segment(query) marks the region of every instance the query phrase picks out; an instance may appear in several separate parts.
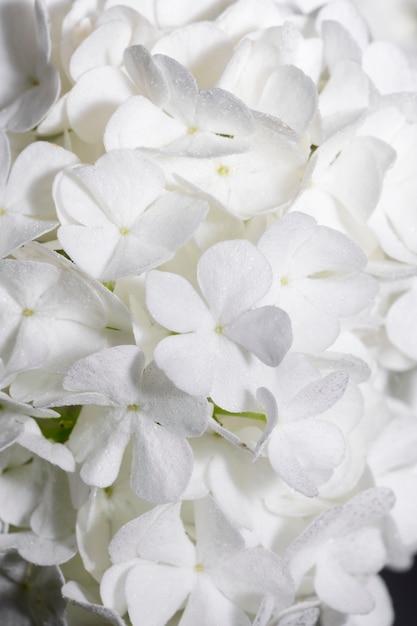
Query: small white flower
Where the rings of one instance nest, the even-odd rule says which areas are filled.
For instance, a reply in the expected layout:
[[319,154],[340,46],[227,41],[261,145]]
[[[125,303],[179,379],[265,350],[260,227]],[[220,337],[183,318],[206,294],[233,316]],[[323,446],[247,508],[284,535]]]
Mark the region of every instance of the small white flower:
[[144,370],[144,354],[135,346],[117,346],[89,356],[75,363],[64,379],[64,389],[73,393],[61,400],[60,404],[74,404],[95,405],[92,411],[84,411],[79,418],[70,438],[69,444],[74,453],[76,460],[82,464],[81,477],[88,484],[103,488],[112,484],[117,477],[127,444],[133,437],[133,456],[131,472],[131,483],[133,491],[143,499],[158,503],[170,501],[179,498],[185,489],[192,473],[193,459],[191,450],[186,438],[202,435],[206,427],[210,408],[204,398],[192,397],[176,388],[156,366],[153,362]]
[[272,596],[276,609],[283,609],[291,604],[293,596],[293,584],[284,562],[275,554],[261,547],[245,549],[245,543],[238,531],[219,510],[212,498],[209,496],[194,503],[196,541],[195,546],[186,534],[180,516],[180,504],[175,504],[165,508],[158,507],[127,524],[117,533],[110,545],[109,552],[114,564],[104,575],[101,585],[101,594],[105,605],[123,614],[126,606],[133,625],[163,626],[186,601],[184,612],[179,622],[180,626],[231,624],[238,626],[250,626],[250,621],[245,612],[255,613],[263,596],[267,594]]
[[142,272],[168,260],[192,235],[208,210],[207,202],[181,192],[165,192],[163,174],[159,167],[136,151],[120,150],[105,155],[94,165],[81,165],[64,171],[55,182],[54,195],[61,226],[57,234],[63,247],[75,263],[93,277],[108,281],[123,276]]
[[216,404],[233,411],[243,410],[250,401],[249,392],[253,387],[253,377],[259,360],[271,367],[278,365],[291,346],[292,337],[290,320],[282,310],[271,306],[256,308],[259,301],[269,289],[271,282],[271,272],[267,261],[254,245],[244,240],[222,241],[208,249],[201,257],[197,267],[197,280],[207,304],[186,280],[180,276],[166,272],[154,271],[148,273],[146,281],[146,298],[148,309],[156,321],[176,334],[163,339],[156,348],[154,354],[157,363],[179,388],[193,394],[210,396]]

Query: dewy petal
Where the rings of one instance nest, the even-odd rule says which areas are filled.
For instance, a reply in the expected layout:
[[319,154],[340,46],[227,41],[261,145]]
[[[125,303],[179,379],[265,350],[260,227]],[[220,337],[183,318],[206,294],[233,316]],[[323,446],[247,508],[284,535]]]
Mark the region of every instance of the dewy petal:
[[214,321],[207,308],[191,284],[180,275],[154,270],[147,273],[146,280],[146,302],[148,310],[157,322],[168,329],[178,333],[187,333],[191,331],[195,331],[203,325],[209,328],[214,327]]
[[163,111],[141,95],[137,95],[129,98],[118,108],[109,120],[104,135],[104,144],[107,150],[144,147],[149,148],[163,148],[169,145],[180,137],[187,133],[187,127]]
[[376,207],[381,194],[385,174],[392,165],[395,159],[395,150],[386,143],[374,137],[357,137],[345,147],[325,174],[320,180],[320,186],[330,193],[361,221],[366,221]]
[[92,602],[88,599],[75,581],[69,581],[62,586],[61,593],[64,600],[68,600],[71,604],[81,608],[88,612],[98,616],[114,626],[126,626],[126,622],[117,614],[113,610]]
[[244,550],[230,557],[215,568],[214,577],[218,586],[227,597],[248,612],[255,613],[263,596],[267,594],[274,597],[277,609],[281,610],[291,605],[294,599],[294,583],[287,566],[276,554],[260,546],[255,548]]
[[129,616],[133,624],[151,626],[165,626],[169,620],[181,607],[192,589],[195,578],[195,574],[191,568],[179,568],[147,561],[139,561],[127,575],[125,590]]
[[133,222],[159,195],[162,191],[164,186],[164,177],[161,169],[154,163],[136,151],[127,149],[113,151],[102,156],[94,166],[80,166],[75,171],[76,175],[83,184],[93,196],[100,207],[110,220],[120,226],[130,226]]
[[13,252],[25,243],[29,242],[54,229],[58,224],[57,220],[52,221],[46,220],[40,220],[30,217],[9,211],[3,215],[0,215],[0,257],[4,258]]
[[334,405],[343,395],[346,389],[349,378],[345,372],[334,372],[310,384],[295,395],[289,404],[285,409],[285,417],[289,420],[296,420],[318,415],[322,413]]
[[153,53],[166,55],[187,67],[196,79],[201,89],[215,85],[220,77],[222,71],[233,52],[233,45],[225,32],[214,23],[207,21],[201,21],[177,28],[160,39],[153,48]]
[[192,567],[195,563],[195,548],[185,531],[181,518],[181,503],[177,502],[173,505],[156,507],[124,525],[113,538],[109,546],[109,553],[113,563],[127,562],[133,558],[139,557],[148,561],[162,562],[176,567]]
[[[124,416],[124,410],[109,409],[105,412],[102,408],[92,411],[89,406],[87,410],[83,410],[71,435],[69,445],[77,461],[83,463],[80,474],[86,484],[104,488],[112,484],[117,478],[125,449],[131,436],[130,420]],[[122,421],[118,420],[122,411]]]
[[0,51],[0,58],[8,59],[2,64],[3,90],[4,97],[0,101],[0,126],[5,127],[12,132],[22,132],[35,127],[48,112],[58,98],[60,86],[59,72],[49,61],[50,42],[47,11],[43,4],[37,0],[34,4],[27,2],[20,4],[2,4],[0,22],[6,30],[0,38],[0,43],[4,49]]
[[367,260],[366,256],[357,244],[343,233],[339,232],[334,229],[323,226],[316,226],[310,237],[304,241],[302,245],[295,252],[290,264],[291,270],[296,274],[312,275],[326,271],[345,271],[362,269],[366,266]]
[[191,125],[194,119],[195,113],[196,101],[198,94],[198,88],[197,83],[193,75],[186,68],[173,58],[160,54],[156,54],[154,59],[164,78],[169,91],[169,101],[165,103],[163,108],[171,115],[186,125]]
[[198,97],[197,101],[195,117],[195,123],[198,128],[202,130],[209,130],[214,133],[234,136],[237,135],[247,135],[254,131],[255,127],[252,113],[246,105],[234,95],[222,89],[216,88],[212,88],[201,91]]
[[292,345],[292,331],[290,319],[285,311],[273,306],[266,306],[243,313],[224,328],[225,335],[257,356],[266,365],[274,367],[278,366]]
[[160,68],[153,57],[143,45],[134,45],[126,49],[124,53],[124,63],[125,67],[141,94],[147,98],[158,107],[162,107],[168,102],[170,94],[169,88],[164,73]]
[[145,360],[144,354],[135,346],[129,345],[120,345],[92,354],[87,357],[76,362],[70,369],[64,379],[63,385],[66,390],[79,392],[88,391],[101,393],[103,397],[108,399],[108,404],[113,404],[125,407],[130,404],[135,404],[138,400],[139,386]]
[[152,261],[153,266],[166,261],[171,258],[178,249],[193,235],[197,228],[207,215],[209,206],[206,201],[195,196],[173,191],[166,193],[157,199],[138,219],[132,227],[132,234],[136,234],[143,246],[147,242],[152,246],[160,249],[157,261]]
[[343,613],[366,614],[370,612],[374,607],[374,601],[372,596],[365,586],[344,570],[337,561],[327,550],[323,554],[319,554],[316,565],[316,573],[314,579],[314,584],[316,592],[320,599],[332,608]]
[[314,482],[306,471],[296,457],[291,440],[286,434],[286,430],[282,427],[278,426],[270,437],[268,445],[268,455],[271,465],[277,474],[291,487],[297,491],[308,497],[314,497],[318,496],[318,489]]
[[290,423],[285,425],[286,436],[290,438],[294,450],[299,460],[306,468],[311,476],[319,483],[327,479],[334,469],[342,462],[345,452],[346,444],[341,430],[331,422],[317,419],[309,419]]
[[174,383],[180,389],[192,395],[209,397],[212,388],[217,366],[217,348],[214,340],[203,333],[192,332],[186,334],[167,337],[160,342],[154,352],[154,357],[157,364]]
[[23,424],[23,428],[18,438],[17,443],[35,454],[39,457],[46,460],[52,464],[57,466],[68,472],[73,472],[75,469],[75,463],[73,455],[67,447],[61,444],[50,441],[43,436],[39,427],[35,421],[30,418],[23,419],[20,415],[19,420]]
[[132,28],[130,24],[119,19],[113,19],[113,20],[100,24],[89,36],[84,39],[74,52],[71,58],[69,66],[69,72],[74,83],[86,72],[96,67],[105,66],[121,66],[123,58],[123,52],[130,43]]
[[217,586],[212,582],[211,577],[200,575],[198,578],[189,598],[180,622],[181,626],[194,626],[197,624],[200,626],[217,626],[220,624],[233,624],[233,626],[250,626],[250,621],[246,614],[226,597],[221,586]]
[[206,496],[205,498],[194,501],[196,536],[197,540],[197,558],[205,567],[217,567],[222,562],[244,549],[245,543],[237,527],[233,526],[220,509],[214,499],[210,496]]
[[299,212],[291,212],[280,219],[263,233],[258,243],[258,247],[268,260],[271,265],[274,274],[280,277],[287,272],[289,264],[297,250],[308,241],[315,231],[316,227],[316,221],[311,217]]
[[206,399],[188,395],[178,389],[156,365],[153,361],[145,370],[142,377],[139,402],[148,416],[156,422],[180,436],[185,437],[193,437],[202,435],[207,428],[209,413],[209,406]]
[[298,68],[292,65],[283,65],[275,70],[267,80],[257,107],[261,111],[272,115],[280,119],[298,133],[303,133],[311,122],[316,114],[318,102],[317,90],[312,80],[308,77]]
[[6,533],[0,533],[0,549],[3,550],[13,549],[17,550],[20,556],[30,562],[37,565],[44,566],[48,566],[55,565],[66,562],[72,558],[77,552],[75,536],[62,540],[49,540],[38,537],[32,532],[23,531],[23,532],[4,534]]
[[69,123],[80,138],[89,143],[102,142],[105,126],[117,107],[131,96],[136,94],[136,89],[131,81],[121,70],[109,66],[99,67],[84,73],[68,94],[67,105],[67,112]]
[[[107,267],[115,252],[120,240],[120,234],[116,226],[111,225],[107,228],[95,227],[86,227],[79,225],[62,226],[58,230],[58,239],[62,247],[81,270],[85,271],[93,278],[104,280],[111,280],[120,277],[120,273],[116,276],[108,275]],[[92,254],[91,245],[92,241],[96,245],[101,254]]]
[[[2,208],[6,211],[5,215],[1,216],[3,245],[2,252],[4,256],[20,245],[52,229],[56,224],[56,215],[51,190],[54,178],[61,169],[74,163],[78,160],[73,154],[58,146],[41,141],[31,144],[20,153],[13,165],[2,201]],[[32,167],[36,162],[36,168]]]
[[190,480],[193,467],[193,456],[190,446],[185,439],[166,429],[139,414],[136,419],[132,416],[132,428],[134,433],[133,456],[131,475],[131,485],[133,490],[137,495],[145,500],[159,504],[177,500],[185,490]]
[[197,267],[197,277],[202,292],[207,301],[216,320],[222,324],[233,321],[236,317],[254,306],[270,288],[272,275],[269,263],[253,244],[245,240],[222,241],[212,246],[201,257]]

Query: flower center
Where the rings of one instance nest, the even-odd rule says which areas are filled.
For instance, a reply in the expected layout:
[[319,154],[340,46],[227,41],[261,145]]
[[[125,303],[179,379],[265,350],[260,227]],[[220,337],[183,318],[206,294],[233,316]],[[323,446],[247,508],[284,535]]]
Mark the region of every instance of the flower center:
[[26,317],[30,317],[30,316],[34,315],[34,311],[32,309],[26,308],[22,310],[22,316]]
[[195,564],[194,568],[196,572],[201,572],[205,569],[203,564],[202,563],[199,563]]
[[217,168],[217,172],[220,176],[224,176],[229,174],[230,170],[229,166],[221,165]]

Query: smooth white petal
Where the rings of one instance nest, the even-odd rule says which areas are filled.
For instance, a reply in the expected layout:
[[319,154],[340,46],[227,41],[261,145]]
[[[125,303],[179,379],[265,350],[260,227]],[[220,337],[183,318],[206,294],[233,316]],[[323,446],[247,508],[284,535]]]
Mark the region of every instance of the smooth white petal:
[[239,606],[252,613],[256,611],[262,597],[266,594],[273,596],[275,600],[277,609],[281,610],[291,605],[294,598],[294,584],[287,566],[275,553],[269,551],[262,547],[244,550],[224,561],[216,568],[215,579],[222,591]]
[[283,65],[275,70],[270,76],[266,83],[257,108],[262,111],[278,118],[298,133],[303,133],[311,122],[317,110],[318,99],[316,88],[312,80],[308,77],[298,68],[292,65]]
[[202,326],[214,327],[214,321],[200,297],[188,281],[176,274],[154,270],[147,273],[146,280],[146,303],[149,311],[156,321],[166,328],[178,333],[186,333],[196,330]]
[[134,625],[165,626],[167,622],[181,606],[191,591],[194,581],[194,572],[190,569],[172,567],[172,566],[145,561],[140,561],[128,574],[126,580],[126,596],[129,615]]
[[187,133],[187,127],[169,115],[141,95],[129,97],[114,113],[107,124],[104,136],[104,144],[107,151],[123,148],[136,148],[140,147],[153,148],[164,148]]
[[75,83],[83,74],[94,68],[102,66],[121,66],[123,58],[123,53],[130,42],[132,28],[128,23],[115,19],[101,24],[85,39],[81,43],[76,49],[73,54],[70,61],[69,68],[70,75]]
[[202,292],[207,301],[216,320],[223,324],[230,322],[242,313],[253,307],[269,289],[272,277],[270,267],[266,259],[250,242],[243,240],[222,241],[207,250],[202,256],[197,267],[197,277]]
[[193,466],[193,455],[187,440],[160,426],[149,419],[140,416],[136,421],[133,415],[132,422],[132,427],[134,431],[133,456],[131,475],[131,485],[134,492],[144,500],[160,504],[177,500],[184,492],[190,480]]
[[153,362],[145,370],[142,378],[139,402],[148,416],[156,422],[180,436],[187,437],[193,437],[202,435],[207,427],[210,408],[205,398],[190,396],[179,390]]
[[222,562],[244,549],[245,543],[237,527],[234,526],[220,509],[214,499],[210,496],[194,501],[194,503],[196,533],[197,543],[196,547],[198,560],[206,567],[218,567]]
[[232,44],[224,31],[214,23],[204,21],[191,24],[174,30],[166,36],[161,38],[153,48],[153,54],[162,54],[172,58],[187,67],[197,80],[201,89],[215,85],[232,53]]
[[319,556],[316,565],[316,572],[314,580],[314,584],[316,592],[320,599],[332,608],[343,613],[354,613],[365,614],[371,612],[375,605],[373,597],[363,584],[346,572],[332,556],[327,551]]
[[113,563],[127,562],[134,558],[139,557],[148,561],[160,562],[179,567],[193,567],[195,560],[195,547],[186,534],[181,518],[181,503],[176,503],[172,505],[156,507],[124,525],[117,533],[112,540],[109,547],[109,553]]
[[153,57],[143,45],[134,45],[126,49],[124,53],[124,62],[126,69],[137,87],[139,92],[157,106],[162,107],[169,101],[169,88],[164,74]]
[[272,306],[265,306],[244,313],[227,325],[224,330],[226,336],[256,355],[265,365],[276,367],[282,360],[290,348],[292,341],[292,331],[290,318],[283,310]]
[[278,426],[270,438],[268,444],[268,455],[271,465],[277,474],[291,487],[297,491],[308,497],[316,497],[318,494],[317,486],[298,460],[292,442],[286,434],[286,430]]
[[202,575],[199,576],[197,581],[191,593],[180,621],[180,626],[193,626],[198,623],[201,626],[218,626],[219,623],[228,624],[235,626],[250,626],[250,621],[243,611],[230,601],[223,593],[223,589],[218,588],[209,577]]
[[167,337],[160,342],[154,352],[154,357],[157,364],[174,383],[178,388],[192,395],[201,396],[209,396],[212,388],[217,365],[217,350],[214,342],[209,336],[209,342],[205,333],[192,333]]
[[71,126],[80,138],[90,143],[101,142],[106,124],[119,105],[137,92],[134,85],[122,71],[109,66],[105,66],[90,70],[81,76],[68,95],[67,104],[67,114]]

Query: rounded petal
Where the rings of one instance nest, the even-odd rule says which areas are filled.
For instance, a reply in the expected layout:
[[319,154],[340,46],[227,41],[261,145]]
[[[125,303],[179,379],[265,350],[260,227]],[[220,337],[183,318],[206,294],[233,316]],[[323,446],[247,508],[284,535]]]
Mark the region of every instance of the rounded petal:
[[203,254],[197,266],[197,277],[202,292],[207,301],[216,320],[223,324],[233,321],[237,316],[251,308],[263,297],[270,287],[272,279],[272,273],[268,262],[255,246],[248,241],[243,240],[222,241],[214,245]]

